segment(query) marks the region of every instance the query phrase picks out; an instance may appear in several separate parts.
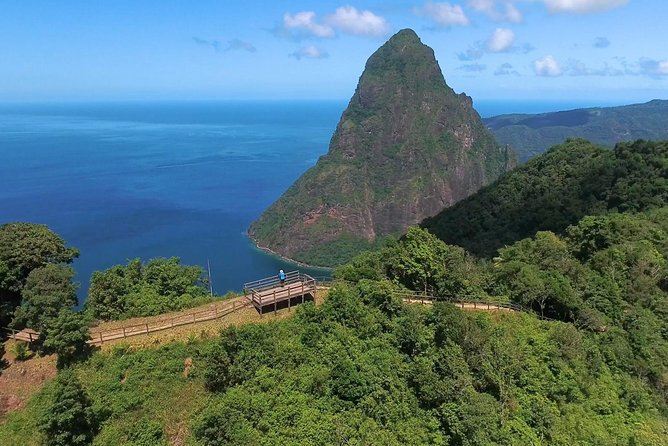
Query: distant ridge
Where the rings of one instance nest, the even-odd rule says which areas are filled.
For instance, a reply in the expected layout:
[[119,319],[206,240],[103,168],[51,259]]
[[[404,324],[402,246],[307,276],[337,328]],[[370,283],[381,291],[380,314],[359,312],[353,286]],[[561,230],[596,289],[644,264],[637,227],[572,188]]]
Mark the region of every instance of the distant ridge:
[[583,138],[597,144],[612,148],[617,142],[632,141],[637,139],[654,140],[668,139],[668,100],[657,99],[645,103],[614,107],[586,108],[537,114],[506,114],[483,119],[484,123],[500,143],[509,145],[517,152],[519,161],[523,162],[557,144],[561,144],[566,138]]
[[251,225],[248,233],[261,246],[288,258],[314,265],[331,266],[344,262],[360,251],[368,248],[388,234],[402,234],[408,227],[473,193],[496,178],[514,164],[514,156],[505,148],[498,145],[472,106],[472,100],[464,94],[457,94],[446,84],[432,49],[422,43],[414,31],[405,29],[393,36],[370,57],[356,89],[333,135],[328,152]]

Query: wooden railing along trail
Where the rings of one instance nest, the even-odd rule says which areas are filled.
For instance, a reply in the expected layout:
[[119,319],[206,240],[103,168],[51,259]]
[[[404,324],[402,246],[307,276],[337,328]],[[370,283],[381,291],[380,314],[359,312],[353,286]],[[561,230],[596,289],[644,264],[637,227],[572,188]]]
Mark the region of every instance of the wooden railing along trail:
[[[235,298],[221,305],[201,311],[121,327],[116,329],[100,330],[92,329],[90,333],[91,339],[87,342],[91,345],[99,345],[110,341],[167,330],[176,327],[217,319],[252,305],[262,314],[263,307],[272,306],[275,313],[280,302],[287,302],[288,309],[291,301],[296,298],[303,302],[306,296],[315,299],[318,281],[330,285],[334,282],[329,278],[320,278],[316,281],[313,277],[295,271],[287,274],[285,283],[281,285],[276,276],[244,284],[245,299]],[[524,312],[529,312],[542,319],[550,319],[541,316],[514,303],[500,300],[481,300],[457,297],[446,298],[415,291],[396,291],[395,295],[401,298],[404,302],[430,305],[436,302],[448,302],[466,310],[478,310]],[[32,342],[38,339],[40,334],[34,330],[26,329],[20,331],[13,329],[6,329],[9,333],[8,337],[17,340]]]

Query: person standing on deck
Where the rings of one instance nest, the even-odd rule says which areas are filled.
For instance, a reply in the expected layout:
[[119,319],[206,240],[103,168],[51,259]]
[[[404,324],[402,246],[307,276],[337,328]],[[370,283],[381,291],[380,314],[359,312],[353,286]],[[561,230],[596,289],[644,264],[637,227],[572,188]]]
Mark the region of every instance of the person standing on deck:
[[286,277],[286,275],[282,269],[279,272],[278,277],[280,281],[281,286],[284,286]]

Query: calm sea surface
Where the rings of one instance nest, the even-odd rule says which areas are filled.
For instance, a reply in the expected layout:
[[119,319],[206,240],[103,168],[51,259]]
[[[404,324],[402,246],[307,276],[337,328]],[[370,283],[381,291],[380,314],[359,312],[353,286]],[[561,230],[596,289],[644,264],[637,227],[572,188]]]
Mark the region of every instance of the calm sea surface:
[[[15,221],[26,221],[45,224],[82,252],[74,264],[80,286],[80,299],[85,298],[90,274],[136,257],[144,259],[177,256],[185,263],[205,266],[210,261],[214,290],[218,293],[241,289],[243,282],[273,275],[281,268],[291,270],[299,267],[257,250],[244,234],[249,225],[327,150],[329,141],[346,103],[340,102],[178,102],[71,104],[0,104],[0,224]],[[474,104],[483,116],[514,112],[536,112],[573,108],[584,105],[490,102]],[[321,270],[306,270],[315,275],[327,274]]]

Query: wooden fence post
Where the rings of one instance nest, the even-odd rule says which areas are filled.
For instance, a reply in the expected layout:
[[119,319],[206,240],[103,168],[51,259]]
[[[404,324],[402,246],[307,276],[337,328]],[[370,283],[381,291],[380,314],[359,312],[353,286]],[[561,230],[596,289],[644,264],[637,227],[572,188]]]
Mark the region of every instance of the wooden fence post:
[[122,328],[123,334],[123,338],[126,338],[126,331],[125,327]]
[[146,330],[147,335],[149,332],[149,330],[148,323],[145,324]]

